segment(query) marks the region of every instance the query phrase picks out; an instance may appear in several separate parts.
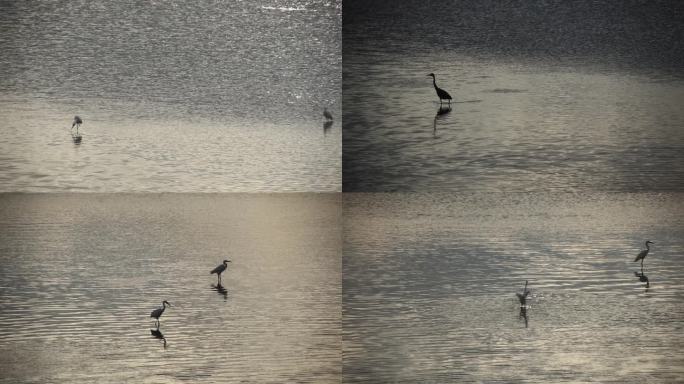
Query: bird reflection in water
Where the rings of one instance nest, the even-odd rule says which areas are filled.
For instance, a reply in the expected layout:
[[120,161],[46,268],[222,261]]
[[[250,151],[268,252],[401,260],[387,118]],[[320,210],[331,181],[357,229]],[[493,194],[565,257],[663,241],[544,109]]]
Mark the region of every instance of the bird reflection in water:
[[329,131],[333,124],[333,121],[332,120],[324,122],[323,127],[324,136]]
[[165,337],[158,327],[157,329],[150,329],[151,335],[158,339],[163,341],[163,345],[166,350],[167,346],[167,342]]
[[637,278],[638,278],[640,282],[645,283],[645,287],[647,292],[650,287],[650,283],[649,278],[644,274],[643,267],[640,272],[635,271],[634,273]]
[[450,105],[444,106],[441,103],[434,118],[433,125],[433,134],[437,135],[436,134],[437,130],[436,131],[437,123],[438,119],[439,119],[450,113],[452,109]]
[[528,324],[527,307],[525,306],[521,306],[520,309],[519,318],[525,319],[524,320],[526,329],[527,327],[528,329]]
[[227,296],[228,292],[226,288],[220,284],[215,284],[217,285],[212,284],[212,289],[216,291],[218,293],[223,296],[224,300],[227,300]]
[[531,292],[531,291],[527,289],[528,283],[527,279],[522,293],[516,293],[517,298],[519,299],[520,307],[520,311],[519,318],[523,318],[525,322],[525,326],[527,329],[528,325],[528,321],[527,312],[528,307],[526,303],[527,298]]

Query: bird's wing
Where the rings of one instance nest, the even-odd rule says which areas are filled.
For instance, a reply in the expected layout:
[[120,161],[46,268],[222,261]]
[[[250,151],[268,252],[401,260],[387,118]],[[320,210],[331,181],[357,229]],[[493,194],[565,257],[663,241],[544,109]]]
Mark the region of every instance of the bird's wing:
[[518,293],[516,293],[516,294],[519,299],[523,299],[524,297],[522,294]]
[[210,274],[218,273],[222,272],[225,268],[225,266],[223,265],[219,265],[210,272]]
[[640,259],[644,258],[646,256],[647,252],[647,250],[644,250],[640,252],[635,259],[634,262],[638,261]]

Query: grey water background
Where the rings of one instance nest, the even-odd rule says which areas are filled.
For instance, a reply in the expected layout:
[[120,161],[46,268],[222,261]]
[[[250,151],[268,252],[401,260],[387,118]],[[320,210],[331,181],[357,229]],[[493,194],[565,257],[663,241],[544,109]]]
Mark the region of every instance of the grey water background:
[[[327,106],[338,119],[341,115],[341,1],[312,0],[202,1],[189,2],[167,0],[142,2],[122,1],[5,1],[0,4],[0,164],[0,191],[177,192],[334,191],[341,190],[341,130],[338,122],[324,127],[323,108]],[[84,118],[82,145],[72,144],[69,130],[74,114]]]
[[[341,213],[340,196],[332,194],[2,194],[0,202],[0,383],[166,383],[299,382],[303,383],[340,382],[341,367]],[[167,343],[150,335],[155,326],[150,314],[164,299],[174,305],[163,313],[160,329]],[[221,279],[226,292],[216,288],[216,276],[208,273],[225,258],[233,261]]]
[[[684,183],[684,63],[684,6],[678,1],[452,1],[366,1],[346,0],[343,17],[343,149],[343,191],[424,191],[428,189],[493,192],[564,191],[680,191]],[[428,73],[435,72],[438,86],[448,91],[454,99],[450,110],[442,113]]]
[[[352,193],[343,195],[344,234],[343,285],[343,376],[345,382],[440,383],[448,382],[563,383],[595,382],[606,383],[672,383],[684,381],[684,266],[684,199],[681,193],[597,193],[575,194],[541,193],[508,194],[390,193]],[[649,287],[639,280],[640,267],[633,260],[647,239],[655,242],[644,264],[643,272],[649,279]],[[530,280],[527,319],[521,317],[516,292],[522,292],[525,280]]]

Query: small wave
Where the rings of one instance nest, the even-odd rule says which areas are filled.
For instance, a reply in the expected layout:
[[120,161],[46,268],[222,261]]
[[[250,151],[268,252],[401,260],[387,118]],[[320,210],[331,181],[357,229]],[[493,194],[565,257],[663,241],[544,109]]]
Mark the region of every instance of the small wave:
[[261,5],[261,9],[272,10],[277,10],[285,12],[294,11],[308,11],[308,9],[304,8],[284,7],[263,6],[262,6]]
[[516,89],[500,88],[499,88],[487,91],[484,92],[497,93],[522,93],[527,92],[527,90],[521,89]]

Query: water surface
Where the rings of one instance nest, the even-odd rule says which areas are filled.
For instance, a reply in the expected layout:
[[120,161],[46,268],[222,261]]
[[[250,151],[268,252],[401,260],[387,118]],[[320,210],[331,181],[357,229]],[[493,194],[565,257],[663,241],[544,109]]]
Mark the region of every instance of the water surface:
[[[226,2],[209,0],[190,3],[174,1],[143,2],[115,2],[101,1],[78,3],[68,1],[4,2],[0,6],[0,28],[2,32],[0,66],[0,191],[197,192],[312,191],[340,191],[341,175],[341,131],[337,124],[324,128],[322,112],[326,106],[340,118],[341,58],[341,1],[290,1]],[[78,147],[72,143],[69,128],[74,114],[83,117],[83,141]]]
[[[400,382],[404,383],[483,382],[527,383],[554,382],[672,383],[684,381],[684,359],[680,352],[684,346],[684,267],[684,202],[682,194],[458,194],[352,194],[344,194],[343,319],[343,375],[346,382]],[[643,273],[650,279],[648,288],[634,273],[642,274],[639,264],[632,261],[649,238],[655,243],[644,264]],[[525,280],[529,280],[528,309],[523,317],[515,292],[522,292]]]
[[[93,383],[149,382],[160,383],[191,382],[213,383],[240,382],[339,382],[341,371],[340,197],[333,195],[285,195],[72,194],[4,195],[0,196],[0,368],[0,383]],[[149,313],[167,299],[173,306],[161,316],[160,339],[150,333],[156,329]],[[208,273],[225,258],[232,260],[222,278],[222,287],[216,287],[216,276]]]
[[[425,191],[429,189],[496,192],[563,191],[680,191],[684,181],[684,110],[684,48],[676,33],[684,24],[681,2],[634,2],[582,1],[570,3],[557,1],[533,2],[458,1],[452,3],[409,1],[398,4],[387,1],[365,2],[353,0],[345,4],[343,31],[344,126],[343,183],[345,191]],[[454,102],[442,111],[428,73],[436,73],[438,86],[450,92]]]

